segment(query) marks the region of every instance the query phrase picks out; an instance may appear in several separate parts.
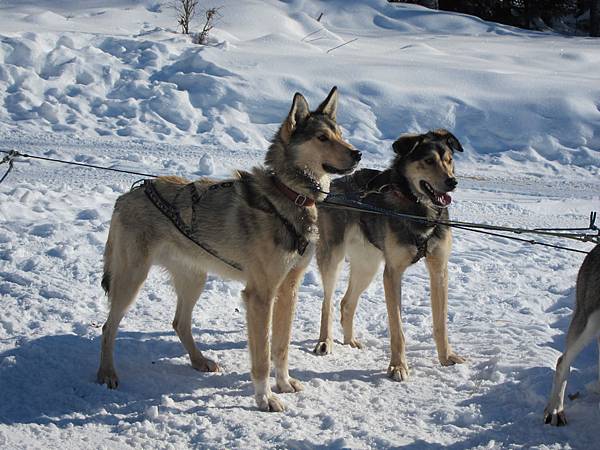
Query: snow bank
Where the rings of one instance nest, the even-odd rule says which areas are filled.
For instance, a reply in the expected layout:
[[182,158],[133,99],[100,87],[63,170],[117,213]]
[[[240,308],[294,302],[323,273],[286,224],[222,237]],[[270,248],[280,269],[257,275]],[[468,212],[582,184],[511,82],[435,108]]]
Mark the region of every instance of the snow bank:
[[[477,18],[373,0],[362,2],[333,1],[325,3],[295,0],[287,2],[223,2],[222,18],[213,34],[218,44],[207,47],[193,46],[188,38],[169,31],[172,11],[156,12],[152,2],[131,2],[114,26],[140,28],[128,35],[45,32],[43,27],[63,22],[64,15],[43,8],[18,20],[22,28],[30,31],[0,36],[0,134],[16,129],[76,134],[83,136],[107,136],[182,142],[199,145],[216,142],[227,146],[263,148],[283,116],[295,91],[302,91],[314,103],[335,84],[341,89],[340,119],[352,144],[375,155],[387,154],[391,141],[401,133],[447,127],[460,136],[471,156],[504,154],[521,161],[550,161],[554,167],[569,164],[587,168],[600,165],[600,78],[596,69],[600,64],[600,46],[597,40],[528,32],[483,21]],[[74,7],[68,21],[83,29],[90,19],[88,7],[97,8],[101,1]],[[152,21],[128,22],[134,14]],[[327,53],[332,48],[357,37],[354,42]],[[107,2],[102,14],[116,13]],[[321,23],[314,20],[323,11]],[[54,9],[64,14],[64,7]]]

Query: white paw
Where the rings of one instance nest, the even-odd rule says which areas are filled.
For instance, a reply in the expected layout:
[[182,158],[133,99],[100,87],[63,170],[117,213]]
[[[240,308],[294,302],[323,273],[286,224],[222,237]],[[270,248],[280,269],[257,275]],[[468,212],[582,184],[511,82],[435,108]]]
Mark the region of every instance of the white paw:
[[203,358],[196,360],[192,360],[192,367],[197,370],[203,372],[220,372],[221,370],[219,365],[215,362],[207,358]]
[[388,377],[395,381],[399,382],[403,381],[407,381],[409,377],[409,373],[407,365],[399,365],[395,366],[391,365],[388,368],[387,373]]
[[263,394],[255,395],[255,398],[258,408],[263,411],[270,412],[281,412],[285,410],[285,405],[276,395],[272,394]]
[[361,343],[356,339],[351,339],[347,341],[344,341],[344,345],[348,345],[353,348],[362,349],[363,347]]
[[442,366],[449,366],[457,364],[462,364],[465,362],[465,358],[464,358],[453,353],[451,353],[445,358],[439,358],[440,362]]
[[297,380],[293,378],[287,378],[287,380],[277,380],[276,384],[277,388],[280,393],[293,393],[302,391],[304,389],[302,384]]

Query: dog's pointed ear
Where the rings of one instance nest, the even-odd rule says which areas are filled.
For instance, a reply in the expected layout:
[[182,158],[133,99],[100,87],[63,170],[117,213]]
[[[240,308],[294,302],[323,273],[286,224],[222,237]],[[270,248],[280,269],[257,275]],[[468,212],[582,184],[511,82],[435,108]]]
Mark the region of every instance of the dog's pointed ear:
[[423,140],[423,135],[417,134],[407,134],[399,137],[392,145],[394,152],[400,156],[405,157],[412,153]]
[[299,123],[307,118],[310,114],[309,106],[307,101],[303,95],[297,92],[294,96],[292,105],[288,115],[281,128],[280,133],[281,139],[286,143],[288,143],[294,131]]
[[328,115],[331,119],[336,120],[336,116],[338,100],[338,90],[335,85],[331,90],[327,97],[319,106],[315,112],[321,114]]
[[449,147],[454,151],[463,152],[464,150],[457,138],[451,133],[445,129],[436,129],[433,133],[439,138],[445,139]]

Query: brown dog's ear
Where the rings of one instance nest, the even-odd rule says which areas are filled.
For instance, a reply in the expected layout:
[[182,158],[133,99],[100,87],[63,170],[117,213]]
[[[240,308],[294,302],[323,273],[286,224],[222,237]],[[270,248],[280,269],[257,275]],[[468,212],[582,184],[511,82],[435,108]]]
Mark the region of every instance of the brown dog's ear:
[[338,90],[335,85],[331,90],[326,99],[319,106],[315,112],[319,114],[323,114],[328,115],[331,119],[336,120],[336,116],[338,99]]
[[399,137],[392,145],[394,152],[400,156],[405,157],[412,153],[415,149],[423,140],[423,135],[415,134],[407,134]]
[[454,151],[462,152],[464,151],[460,143],[456,137],[446,129],[438,129],[433,132],[438,138],[446,139],[449,147]]
[[308,103],[302,94],[296,93],[294,96],[292,106],[289,113],[280,130],[280,136],[284,143],[288,143],[292,135],[298,124],[309,116],[310,112]]

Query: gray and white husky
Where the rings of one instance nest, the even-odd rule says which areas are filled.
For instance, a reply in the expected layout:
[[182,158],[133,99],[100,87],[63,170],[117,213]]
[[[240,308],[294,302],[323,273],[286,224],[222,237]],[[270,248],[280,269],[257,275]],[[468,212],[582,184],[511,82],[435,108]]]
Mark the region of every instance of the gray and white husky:
[[[575,310],[568,330],[566,342],[566,350],[558,359],[550,399],[544,411],[544,423],[557,426],[567,425],[564,409],[564,398],[570,366],[576,357],[586,345],[590,343],[593,338],[598,338],[598,346],[600,351],[600,245],[597,245],[585,258],[578,274],[576,286],[576,301]],[[599,360],[599,382],[600,380],[600,358]]]
[[146,278],[151,265],[163,266],[171,276],[177,296],[177,304],[173,326],[189,355],[193,367],[201,371],[219,371],[218,364],[204,357],[194,342],[191,329],[192,310],[202,291],[209,272],[246,282],[242,295],[245,303],[252,377],[257,405],[261,410],[282,411],[285,405],[271,391],[269,380],[271,358],[275,366],[277,387],[280,392],[301,391],[302,385],[288,374],[288,350],[298,285],[314,251],[317,234],[317,202],[324,199],[322,191],[328,191],[331,173],[348,173],[358,165],[361,154],[344,141],[336,123],[337,89],[333,88],[325,100],[313,113],[306,100],[299,92],[294,97],[290,112],[273,139],[266,156],[265,167],[258,167],[249,172],[239,172],[235,178],[225,181],[202,179],[192,182],[176,177],[163,177],[123,195],[116,202],[104,255],[104,275],[102,283],[110,301],[110,312],[103,328],[101,357],[97,379],[111,388],[117,388],[118,380],[113,361],[113,352],[118,326]]

